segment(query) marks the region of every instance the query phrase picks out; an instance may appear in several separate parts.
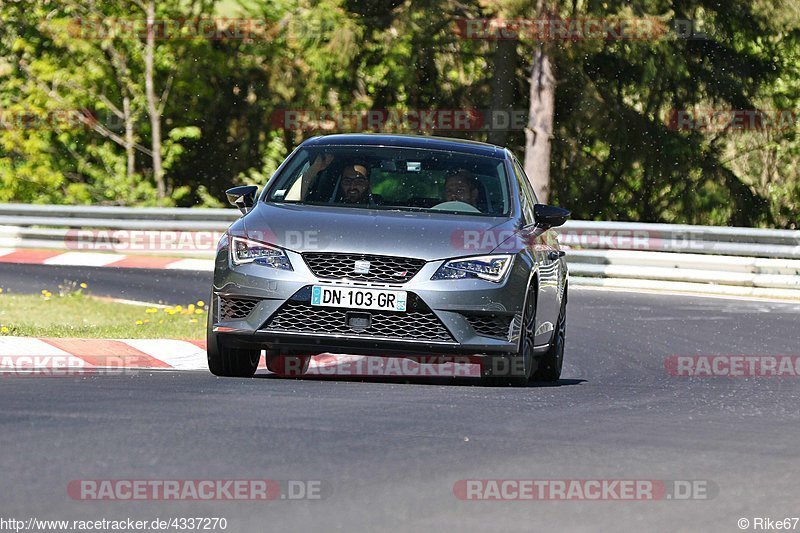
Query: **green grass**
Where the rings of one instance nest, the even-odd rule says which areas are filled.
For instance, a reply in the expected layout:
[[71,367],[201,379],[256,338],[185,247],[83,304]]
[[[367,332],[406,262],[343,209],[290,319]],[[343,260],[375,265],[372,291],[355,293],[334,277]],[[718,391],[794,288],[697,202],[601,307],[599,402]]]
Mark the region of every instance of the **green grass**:
[[178,306],[161,309],[120,303],[88,296],[80,288],[60,295],[44,291],[39,295],[14,295],[0,291],[0,336],[104,338],[150,338],[201,339],[205,337],[206,312],[205,303],[200,307],[199,302],[184,306]]

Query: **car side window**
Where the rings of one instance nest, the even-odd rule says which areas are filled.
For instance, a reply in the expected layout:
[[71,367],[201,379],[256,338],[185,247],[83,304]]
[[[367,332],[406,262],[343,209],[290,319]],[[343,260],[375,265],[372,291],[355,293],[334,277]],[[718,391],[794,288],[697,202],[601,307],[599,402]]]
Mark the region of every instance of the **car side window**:
[[538,199],[536,196],[533,186],[524,171],[519,161],[515,160],[514,163],[516,168],[516,172],[522,177],[525,188],[528,198],[532,205],[539,203]]
[[527,178],[516,160],[512,160],[512,164],[514,172],[520,191],[520,201],[526,225],[534,223],[533,205],[536,203],[535,195],[533,195],[532,190]]

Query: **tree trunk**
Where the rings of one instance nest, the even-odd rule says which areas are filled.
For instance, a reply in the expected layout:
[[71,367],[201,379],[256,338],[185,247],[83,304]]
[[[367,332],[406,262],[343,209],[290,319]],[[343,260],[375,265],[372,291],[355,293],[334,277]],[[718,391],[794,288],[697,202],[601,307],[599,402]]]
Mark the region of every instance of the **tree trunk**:
[[539,44],[535,53],[530,79],[530,93],[528,126],[525,132],[526,141],[525,147],[524,170],[533,187],[540,202],[547,203],[550,191],[551,138],[553,134],[555,105],[555,80],[551,60],[543,43]]
[[485,119],[491,127],[488,137],[488,143],[504,146],[507,144],[509,129],[512,125],[513,118],[511,114],[515,93],[515,88],[517,57],[517,41],[501,39],[497,42],[493,59],[493,69],[491,107],[489,114]]
[[146,98],[151,127],[152,159],[153,163],[153,174],[157,189],[158,199],[166,198],[166,188],[163,173],[161,150],[161,120],[158,100],[155,93],[154,78],[155,35],[153,26],[155,18],[155,0],[149,0],[147,4],[147,34],[145,50],[145,80]]
[[127,159],[127,170],[126,174],[129,179],[135,174],[135,162],[134,139],[134,126],[129,96],[125,95],[123,98],[123,113],[125,125],[125,148]]

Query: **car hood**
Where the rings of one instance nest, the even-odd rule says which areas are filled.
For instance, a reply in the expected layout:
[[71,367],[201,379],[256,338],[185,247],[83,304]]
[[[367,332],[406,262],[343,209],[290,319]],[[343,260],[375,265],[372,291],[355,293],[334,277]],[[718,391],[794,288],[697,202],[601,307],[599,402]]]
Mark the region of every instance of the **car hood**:
[[234,235],[245,235],[251,239],[279,246],[299,253],[315,251],[383,255],[420,258],[428,261],[490,252],[513,233],[515,228],[513,219],[423,212],[394,211],[337,207],[282,204],[267,204],[260,201],[254,210],[232,225],[229,231]]

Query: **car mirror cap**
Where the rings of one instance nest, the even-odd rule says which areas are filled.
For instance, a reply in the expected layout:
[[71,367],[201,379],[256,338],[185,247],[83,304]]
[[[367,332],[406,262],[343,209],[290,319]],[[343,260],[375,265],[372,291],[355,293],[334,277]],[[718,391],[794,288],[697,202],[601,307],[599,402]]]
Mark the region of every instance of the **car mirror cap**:
[[245,185],[232,188],[226,191],[226,195],[229,203],[238,208],[243,214],[246,214],[254,208],[256,195],[258,188],[252,185]]
[[534,222],[537,227],[550,228],[563,225],[571,216],[571,212],[565,209],[559,207],[543,204],[536,204],[534,207]]

